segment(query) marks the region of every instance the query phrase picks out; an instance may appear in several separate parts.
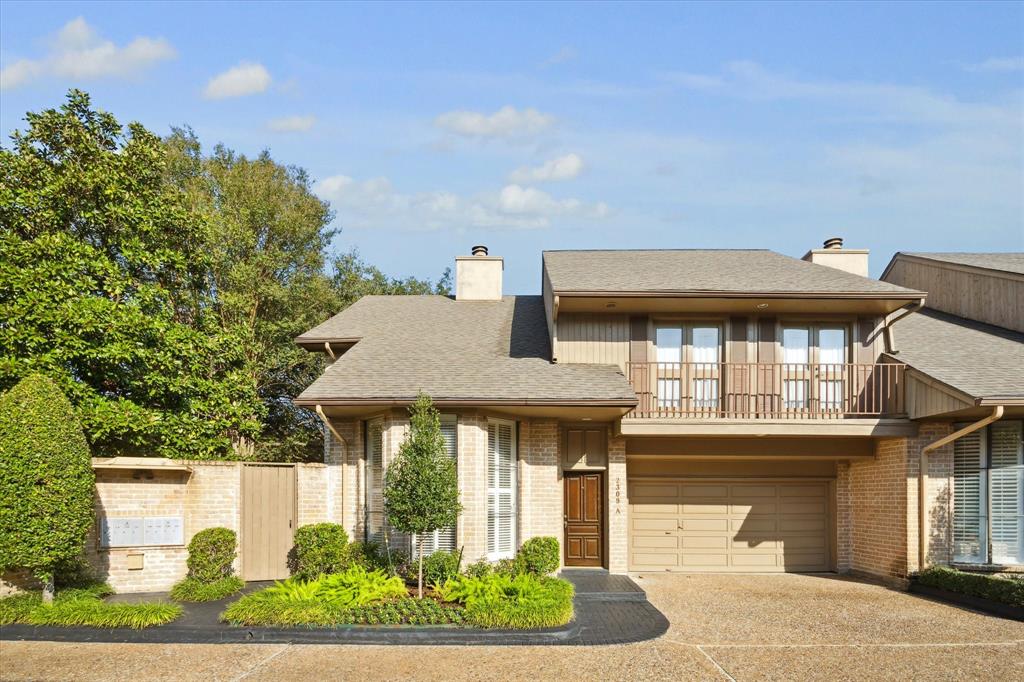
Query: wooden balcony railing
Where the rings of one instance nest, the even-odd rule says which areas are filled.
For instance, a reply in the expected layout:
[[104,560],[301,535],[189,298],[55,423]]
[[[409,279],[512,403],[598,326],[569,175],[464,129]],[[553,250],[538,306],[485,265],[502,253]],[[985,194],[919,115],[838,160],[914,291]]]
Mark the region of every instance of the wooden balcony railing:
[[640,403],[626,418],[709,418],[822,419],[899,417],[905,415],[904,384],[904,365],[896,363],[877,364],[704,363],[645,362],[628,364],[628,376]]

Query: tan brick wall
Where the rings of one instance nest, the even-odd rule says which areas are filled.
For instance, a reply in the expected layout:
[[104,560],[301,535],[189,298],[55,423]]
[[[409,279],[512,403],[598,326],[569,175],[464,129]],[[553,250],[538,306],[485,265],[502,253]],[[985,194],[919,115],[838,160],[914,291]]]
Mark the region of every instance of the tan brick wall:
[[520,522],[518,539],[520,544],[533,537],[548,536],[558,538],[562,543],[564,498],[559,455],[559,444],[560,434],[558,421],[552,420],[534,420],[520,422],[519,474],[520,478],[519,497]]
[[891,578],[904,578],[907,574],[907,492],[909,484],[907,473],[907,444],[905,438],[890,438],[877,440],[874,460],[852,462],[849,469],[851,570]]
[[[837,504],[839,515],[839,570],[847,566],[854,571],[901,580],[919,569],[918,479],[921,448],[953,431],[947,423],[923,423],[915,437],[881,439],[876,443],[874,460],[851,462],[848,471],[848,484],[844,486],[842,464],[837,479]],[[927,498],[929,530],[929,563],[946,563],[950,562],[953,473],[952,444],[930,453],[928,464]],[[848,531],[844,531],[842,509],[845,486],[850,513]],[[848,565],[842,561],[844,540],[849,542]]]
[[[97,470],[96,497],[97,522],[100,518],[163,516],[183,516],[184,544],[175,546],[149,546],[125,548],[100,548],[96,526],[86,543],[87,558],[102,579],[106,580],[119,592],[165,591],[186,575],[187,544],[198,531],[212,527],[225,527],[238,532],[240,524],[240,500],[241,462],[181,462],[193,469],[189,477],[179,473],[155,471],[152,478],[136,477],[131,470]],[[328,486],[331,467],[320,464],[296,465],[298,525],[328,521]],[[143,569],[128,569],[128,555],[143,554]]]
[[851,569],[852,557],[852,511],[850,483],[850,464],[846,462],[839,462],[836,469],[835,494],[836,526],[836,555],[835,560],[837,572],[845,573]]
[[608,444],[609,451],[607,477],[608,505],[608,530],[607,534],[608,554],[608,570],[613,573],[626,573],[628,569],[628,523],[627,519],[628,497],[625,439],[610,437]]
[[461,502],[464,508],[457,525],[457,542],[463,549],[464,560],[467,564],[486,557],[487,551],[487,451],[488,447],[487,416],[477,413],[463,413],[458,415],[458,459],[457,466]]

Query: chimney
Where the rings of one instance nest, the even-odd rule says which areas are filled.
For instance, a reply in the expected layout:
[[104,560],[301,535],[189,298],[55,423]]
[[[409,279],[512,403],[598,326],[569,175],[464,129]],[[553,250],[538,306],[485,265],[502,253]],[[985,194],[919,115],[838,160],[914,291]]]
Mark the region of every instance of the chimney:
[[482,245],[474,245],[471,250],[472,256],[456,256],[456,301],[502,300],[503,257],[489,256],[487,247]]
[[824,241],[822,248],[810,250],[803,256],[803,260],[845,271],[859,276],[868,277],[869,273],[868,265],[869,251],[865,249],[844,249],[842,237],[830,237]]

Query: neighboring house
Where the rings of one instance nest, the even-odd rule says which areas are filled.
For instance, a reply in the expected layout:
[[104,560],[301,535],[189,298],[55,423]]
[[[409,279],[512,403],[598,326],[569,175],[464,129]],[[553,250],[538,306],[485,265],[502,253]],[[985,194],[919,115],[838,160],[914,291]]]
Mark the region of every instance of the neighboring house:
[[[525,539],[545,535],[559,538],[566,566],[603,566],[612,571],[725,572],[852,571],[902,580],[926,561],[1021,565],[1022,545],[1021,419],[1024,415],[1024,336],[1021,331],[1024,283],[1020,255],[979,256],[977,263],[955,265],[958,256],[897,255],[882,281],[867,278],[867,253],[830,240],[800,260],[764,250],[552,251],[543,253],[541,296],[502,296],[503,261],[480,246],[456,261],[456,296],[369,296],[296,339],[300,346],[328,357],[327,369],[295,402],[315,409],[330,427],[325,450],[329,492],[341,499],[336,517],[354,537],[408,547],[408,541],[385,528],[382,475],[409,429],[407,407],[423,390],[442,412],[445,438],[457,466],[464,511],[455,527],[431,534],[426,549],[463,548],[466,560],[510,558]],[[922,456],[922,451],[966,423],[991,415],[998,405],[1000,420]],[[968,275],[963,283],[913,268],[933,263]],[[922,306],[926,298],[949,303],[958,318]],[[919,511],[918,470],[926,465],[924,516]]]

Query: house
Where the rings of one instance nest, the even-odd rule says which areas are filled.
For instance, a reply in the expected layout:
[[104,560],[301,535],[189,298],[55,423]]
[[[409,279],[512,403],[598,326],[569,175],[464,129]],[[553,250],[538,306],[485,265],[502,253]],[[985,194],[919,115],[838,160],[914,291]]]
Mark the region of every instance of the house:
[[455,527],[432,533],[425,550],[463,548],[466,560],[508,558],[530,536],[556,536],[563,546],[563,565],[604,567],[615,573],[642,571],[717,572],[836,571],[903,580],[927,561],[991,566],[1023,565],[1021,420],[1024,416],[1024,269],[1021,255],[897,254],[881,281],[868,278],[868,254],[832,239],[798,259],[765,250],[544,251],[541,295],[503,296],[503,260],[480,247],[457,259],[455,296],[369,296],[297,338],[298,345],[328,357],[327,369],[295,401],[316,411],[328,426],[325,455],[332,493],[341,497],[338,519],[353,537],[404,547],[409,541],[385,527],[382,474],[409,429],[407,407],[421,390],[433,397],[458,474],[463,512]]

